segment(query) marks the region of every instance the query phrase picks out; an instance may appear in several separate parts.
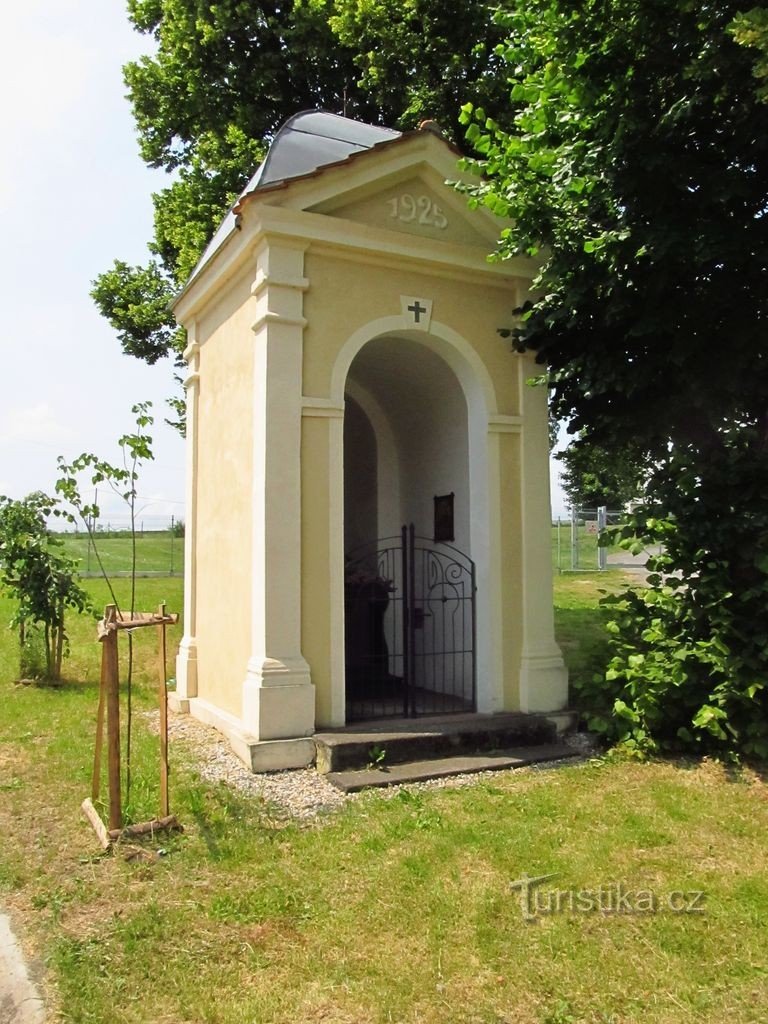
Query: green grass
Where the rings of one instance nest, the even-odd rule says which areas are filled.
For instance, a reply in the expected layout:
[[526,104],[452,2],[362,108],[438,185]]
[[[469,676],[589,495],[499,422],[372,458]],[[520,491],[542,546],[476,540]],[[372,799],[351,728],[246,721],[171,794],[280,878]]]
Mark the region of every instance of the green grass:
[[[17,913],[28,949],[46,959],[46,991],[59,1020],[73,1024],[238,1023],[409,1024],[673,1024],[763,1021],[768,998],[764,930],[768,907],[768,790],[755,771],[733,772],[716,764],[595,762],[548,772],[504,773],[462,788],[364,795],[314,826],[289,824],[264,802],[202,781],[184,744],[173,744],[172,806],[187,827],[184,835],[161,840],[168,855],[152,865],[99,854],[93,833],[78,814],[89,787],[98,659],[92,622],[74,624],[67,686],[55,689],[13,686],[12,635],[3,629],[0,647],[0,903]],[[621,881],[630,889],[650,889],[663,903],[670,891],[705,891],[704,914],[555,913],[526,924],[513,880],[555,872],[547,887],[587,891]],[[600,639],[593,605],[603,576],[558,580],[558,628],[572,666],[580,656],[577,638]],[[135,748],[136,817],[155,811],[156,742],[138,714]],[[153,707],[153,637],[137,639],[136,709]],[[179,581],[143,580],[139,604],[150,609],[164,598],[173,611],[182,604]]]
[[[184,560],[184,538],[173,536],[170,530],[162,531],[148,531],[136,537],[137,571],[183,574]],[[98,551],[107,573],[129,572],[132,564],[130,534],[101,532],[96,535],[96,543]],[[99,573],[99,565],[87,534],[81,533],[76,534],[68,533],[59,535],[63,542],[66,553],[80,561],[80,572]]]
[[557,638],[567,663],[571,682],[577,682],[588,677],[603,666],[607,659],[606,634],[603,626],[604,616],[598,606],[599,599],[609,593],[615,593],[630,585],[638,585],[637,576],[617,570],[608,570],[600,573],[590,574],[563,574],[555,577],[555,625]]

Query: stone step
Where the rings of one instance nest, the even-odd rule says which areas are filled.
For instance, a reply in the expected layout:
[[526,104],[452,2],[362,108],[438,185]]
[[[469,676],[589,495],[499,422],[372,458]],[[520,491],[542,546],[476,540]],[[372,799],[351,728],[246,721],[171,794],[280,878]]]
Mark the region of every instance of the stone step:
[[335,787],[345,793],[357,792],[367,788],[379,788],[424,781],[458,775],[525,767],[533,763],[557,761],[573,757],[576,753],[573,748],[562,744],[541,744],[527,747],[517,747],[494,754],[470,754],[401,763],[376,769],[362,769],[330,772],[324,777]]
[[394,719],[363,723],[341,730],[318,733],[313,736],[317,750],[316,767],[321,774],[363,768],[374,760],[377,752],[384,751],[384,762],[389,766],[418,760],[500,750],[518,746],[551,743],[560,734],[574,728],[576,720],[576,712],[561,712],[554,714],[503,713],[490,715],[461,715],[411,719]]

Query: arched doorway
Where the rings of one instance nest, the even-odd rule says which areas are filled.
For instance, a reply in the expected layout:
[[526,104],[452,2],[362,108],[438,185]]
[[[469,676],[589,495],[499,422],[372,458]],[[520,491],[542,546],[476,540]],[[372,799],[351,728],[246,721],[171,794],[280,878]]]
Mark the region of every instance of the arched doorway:
[[350,365],[345,391],[344,458],[345,622],[346,720],[473,711],[476,706],[475,568],[472,554],[469,411],[466,397],[456,374],[439,354],[416,339],[396,335],[377,337],[362,347]]

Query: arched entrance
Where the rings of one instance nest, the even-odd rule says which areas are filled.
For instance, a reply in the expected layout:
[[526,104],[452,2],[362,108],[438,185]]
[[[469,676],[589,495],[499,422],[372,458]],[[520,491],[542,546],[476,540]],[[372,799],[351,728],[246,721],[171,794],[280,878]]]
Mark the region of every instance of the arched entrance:
[[393,335],[375,338],[363,346],[350,365],[345,390],[344,459],[345,629],[345,699],[347,721],[378,717],[474,711],[476,706],[476,573],[472,555],[469,408],[460,380],[442,356],[416,339]]

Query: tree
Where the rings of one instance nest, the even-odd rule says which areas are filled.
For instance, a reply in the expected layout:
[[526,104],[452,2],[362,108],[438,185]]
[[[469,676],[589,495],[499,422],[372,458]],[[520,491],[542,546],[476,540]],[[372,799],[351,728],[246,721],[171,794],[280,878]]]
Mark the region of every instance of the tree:
[[[74,523],[79,520],[85,528],[96,555],[100,570],[118,612],[122,614],[110,579],[106,571],[98,548],[95,525],[101,513],[97,503],[88,504],[83,498],[78,478],[85,473],[93,487],[106,483],[115,496],[126,504],[130,520],[131,552],[130,616],[135,610],[137,567],[137,543],[136,516],[137,488],[140,468],[145,462],[153,460],[152,437],[147,431],[155,421],[151,413],[152,403],[148,401],[134,404],[130,410],[135,417],[136,430],[118,438],[122,465],[115,465],[91,453],[83,453],[69,463],[60,455],[57,461],[60,476],[55,485],[56,491],[67,505],[61,513]],[[132,638],[129,634],[129,651],[132,651]]]
[[593,509],[603,506],[613,510],[621,510],[640,495],[642,486],[642,463],[636,452],[630,448],[613,449],[601,444],[585,442],[578,438],[555,457],[564,465],[561,484],[572,508]]
[[288,0],[283,4],[229,0],[202,5],[196,0],[129,0],[128,13],[135,28],[156,40],[156,53],[126,65],[124,75],[137,126],[141,156],[149,166],[175,173],[174,182],[154,196],[154,239],[150,242],[151,260],[142,268],[119,260],[94,282],[92,295],[97,306],[116,331],[124,351],[150,363],[184,348],[184,339],[168,309],[170,298],[191,272],[224,213],[248,180],[280,125],[291,115],[306,108],[323,108],[374,123],[410,129],[427,116],[455,129],[460,104],[472,96],[501,99],[506,87],[496,74],[494,48],[504,34],[492,21],[489,0],[467,5],[436,0],[410,0],[398,5],[368,0]]
[[[82,474],[87,474],[91,485],[106,484],[114,494],[126,504],[130,518],[131,556],[129,620],[136,610],[137,551],[136,508],[139,471],[144,463],[153,459],[152,438],[148,431],[155,421],[151,413],[152,402],[140,402],[131,407],[131,411],[135,418],[135,430],[118,438],[122,465],[115,465],[91,453],[84,453],[68,463],[61,455],[58,459],[59,477],[56,483],[56,490],[71,511],[63,512],[72,523],[78,520],[86,527],[102,575],[119,618],[123,617],[112,583],[105,569],[95,536],[95,525],[101,512],[96,502],[89,504],[83,499],[79,479]],[[127,716],[125,737],[126,799],[130,800],[131,784],[133,662],[133,631],[128,629]]]
[[768,102],[768,7],[755,7],[750,10],[736,15],[730,29],[735,40],[742,45],[752,48],[758,51],[754,61],[753,74],[760,83],[758,90],[758,95],[764,102]]
[[608,678],[600,684],[612,701],[611,735],[641,745],[674,743],[768,753],[768,532],[763,521],[768,493],[768,359],[764,344],[768,299],[764,284],[768,267],[768,107],[757,95],[753,52],[733,39],[745,3],[683,0],[673,8],[656,0],[596,0],[576,6],[561,0],[533,0],[499,16],[509,35],[503,53],[513,82],[511,101],[521,105],[508,132],[483,110],[465,108],[468,136],[483,156],[478,166],[486,178],[472,198],[514,221],[503,232],[498,257],[528,252],[542,260],[534,297],[521,311],[514,335],[517,348],[535,350],[546,371],[554,410],[590,443],[634,446],[649,465],[647,498],[625,538],[666,545],[648,590],[629,599],[614,621],[616,644]]
[[60,682],[63,658],[66,648],[65,612],[68,608],[81,612],[90,608],[89,597],[77,582],[76,561],[63,554],[61,540],[51,534],[47,527],[47,520],[56,508],[56,500],[40,492],[35,492],[21,501],[0,496],[0,583],[19,603],[11,624],[19,629],[21,673],[23,677],[38,670],[31,655],[37,629],[42,631],[45,654],[45,677],[53,682]]
[[352,53],[355,65],[362,74],[357,87],[376,103],[387,126],[405,129],[415,127],[423,119],[434,119],[460,148],[466,148],[460,117],[461,106],[470,99],[483,104],[503,105],[508,92],[502,61],[495,51],[505,35],[492,17],[496,5],[483,0],[469,4],[434,0],[402,0],[395,4],[387,0],[309,0],[314,7],[328,11],[330,26],[340,43]]

